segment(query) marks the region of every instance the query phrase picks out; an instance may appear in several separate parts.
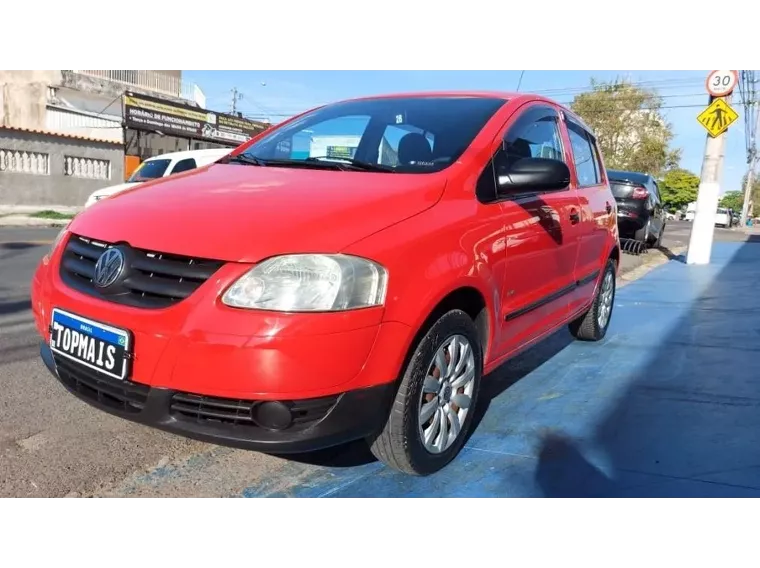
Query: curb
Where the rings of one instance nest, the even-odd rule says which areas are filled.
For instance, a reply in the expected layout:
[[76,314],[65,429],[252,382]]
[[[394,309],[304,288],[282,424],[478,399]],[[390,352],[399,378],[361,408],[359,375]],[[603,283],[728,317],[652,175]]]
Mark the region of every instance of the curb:
[[6,216],[0,216],[0,227],[62,227],[69,223],[71,219],[50,219],[30,217],[25,215],[8,215]]
[[[618,277],[618,289],[628,284],[639,279],[644,276],[656,267],[666,264],[674,259],[667,255],[660,249],[651,249],[649,255],[656,251],[657,255],[648,259],[641,265]],[[686,252],[689,246],[683,245],[669,249],[671,254],[677,257]]]

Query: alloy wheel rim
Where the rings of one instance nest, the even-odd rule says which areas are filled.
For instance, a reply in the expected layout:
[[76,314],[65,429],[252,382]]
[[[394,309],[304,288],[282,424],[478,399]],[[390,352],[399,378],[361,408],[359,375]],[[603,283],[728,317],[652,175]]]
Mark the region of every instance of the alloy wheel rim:
[[601,291],[601,299],[599,307],[598,320],[599,328],[604,329],[609,321],[612,309],[614,290],[614,278],[612,272],[607,272],[604,278]]
[[429,453],[439,454],[451,447],[461,434],[463,425],[472,405],[472,397],[475,385],[475,360],[472,346],[468,339],[461,335],[454,335],[446,340],[437,350],[427,370],[418,407],[418,426],[420,438],[423,446]]

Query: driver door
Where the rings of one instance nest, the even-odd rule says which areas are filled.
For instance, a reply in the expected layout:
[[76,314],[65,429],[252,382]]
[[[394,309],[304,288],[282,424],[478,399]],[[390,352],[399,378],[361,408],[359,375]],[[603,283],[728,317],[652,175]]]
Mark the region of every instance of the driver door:
[[[568,317],[570,297],[575,287],[574,272],[580,234],[578,219],[580,212],[579,199],[573,186],[563,191],[545,192],[511,196],[503,202],[505,219],[507,268],[502,292],[503,318],[507,352],[533,341]],[[559,114],[554,107],[544,103],[529,104],[506,131],[502,148],[494,160],[497,178],[514,160],[525,157],[539,157],[557,159],[568,164],[568,155],[564,147]]]

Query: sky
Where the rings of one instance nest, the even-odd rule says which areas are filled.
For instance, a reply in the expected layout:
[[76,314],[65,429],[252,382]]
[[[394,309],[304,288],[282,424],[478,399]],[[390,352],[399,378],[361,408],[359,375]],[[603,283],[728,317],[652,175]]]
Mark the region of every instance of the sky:
[[[590,89],[591,78],[606,81],[620,77],[656,90],[662,95],[665,118],[672,124],[675,137],[671,146],[682,148],[681,166],[699,175],[706,141],[706,132],[696,118],[706,105],[707,97],[705,82],[710,71],[529,71],[518,71],[183,71],[183,79],[197,84],[205,92],[208,109],[225,112],[231,109],[232,89],[236,88],[243,96],[237,103],[237,110],[252,118],[260,119],[267,118],[274,123],[318,105],[353,97],[394,92],[444,90],[480,90],[513,91],[519,86],[520,92],[536,92],[568,105],[576,94]],[[741,117],[728,129],[721,192],[740,190],[741,181],[747,167],[743,113],[737,89],[733,96],[733,107]]]

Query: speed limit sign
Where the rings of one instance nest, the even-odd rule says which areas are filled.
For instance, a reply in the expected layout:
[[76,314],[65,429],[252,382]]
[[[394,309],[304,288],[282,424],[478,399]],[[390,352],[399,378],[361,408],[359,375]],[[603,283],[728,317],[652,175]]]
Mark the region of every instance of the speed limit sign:
[[708,93],[715,97],[723,97],[728,95],[734,90],[738,83],[739,78],[738,71],[732,70],[717,70],[711,72],[707,79],[706,85]]

